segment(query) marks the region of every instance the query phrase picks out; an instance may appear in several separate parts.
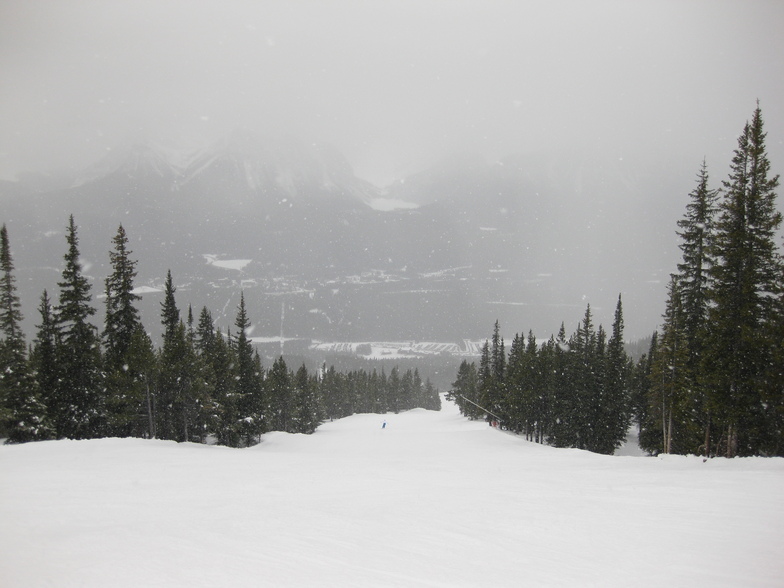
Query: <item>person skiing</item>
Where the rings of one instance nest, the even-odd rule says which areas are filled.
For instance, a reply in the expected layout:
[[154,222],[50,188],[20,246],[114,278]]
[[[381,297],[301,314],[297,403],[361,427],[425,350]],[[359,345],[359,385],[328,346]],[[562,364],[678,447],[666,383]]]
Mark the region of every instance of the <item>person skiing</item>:
[[386,420],[385,419],[382,423],[382,429],[385,429],[387,424]]

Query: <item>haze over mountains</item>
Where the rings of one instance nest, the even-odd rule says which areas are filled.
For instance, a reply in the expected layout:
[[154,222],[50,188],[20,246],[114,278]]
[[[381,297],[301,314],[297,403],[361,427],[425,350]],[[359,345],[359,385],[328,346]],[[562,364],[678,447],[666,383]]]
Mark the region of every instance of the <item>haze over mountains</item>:
[[598,321],[609,326],[617,295],[623,292],[628,334],[642,337],[654,329],[661,312],[663,289],[676,245],[673,225],[682,211],[659,208],[662,192],[676,190],[644,173],[631,162],[558,153],[493,161],[465,153],[382,189],[356,177],[346,159],[332,146],[236,131],[203,151],[185,156],[142,143],[113,152],[71,178],[28,174],[16,182],[2,182],[0,191],[29,332],[38,318],[35,309],[44,287],[54,295],[65,248],[64,229],[69,213],[75,216],[86,273],[94,279],[94,297],[102,294],[111,240],[120,222],[126,228],[138,266],[137,286],[144,288],[144,323],[153,333],[158,330],[160,290],[167,270],[172,270],[181,308],[208,306],[224,329],[232,324],[241,289],[245,292],[255,336],[334,340],[412,340],[449,341],[485,337],[497,317],[509,332],[533,330],[540,337],[547,337],[565,321],[570,329],[590,302]]

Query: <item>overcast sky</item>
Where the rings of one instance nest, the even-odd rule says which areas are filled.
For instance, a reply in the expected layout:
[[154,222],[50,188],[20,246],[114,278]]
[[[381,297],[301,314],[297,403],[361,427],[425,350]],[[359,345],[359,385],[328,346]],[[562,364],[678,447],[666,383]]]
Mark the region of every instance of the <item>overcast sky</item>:
[[716,158],[723,173],[742,127],[760,98],[775,172],[784,166],[784,2],[777,0],[538,1],[456,0],[333,1],[61,0],[0,0],[0,177],[11,178],[19,171],[83,165],[123,142],[148,140],[188,150],[236,128],[290,132],[307,140],[329,141],[345,153],[359,174],[381,185],[418,169],[454,151],[469,149],[494,156],[559,147],[614,150],[646,157],[686,157],[697,167],[703,155]]

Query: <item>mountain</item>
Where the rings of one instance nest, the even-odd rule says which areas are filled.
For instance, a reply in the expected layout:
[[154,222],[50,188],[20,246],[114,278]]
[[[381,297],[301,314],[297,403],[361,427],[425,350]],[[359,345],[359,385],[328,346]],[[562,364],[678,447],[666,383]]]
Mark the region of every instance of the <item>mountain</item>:
[[[257,336],[284,336],[320,340],[408,340],[455,341],[486,336],[496,318],[514,332],[531,330],[546,338],[564,322],[576,325],[589,301],[599,322],[609,326],[619,291],[624,293],[627,329],[642,337],[658,322],[666,277],[674,265],[675,240],[672,228],[681,211],[661,206],[669,186],[640,171],[645,165],[602,159],[601,154],[553,153],[511,157],[496,162],[469,155],[451,159],[382,190],[355,176],[346,160],[334,147],[236,132],[200,152],[183,156],[146,144],[115,150],[66,184],[32,177],[0,185],[0,200],[9,232],[29,334],[38,320],[36,306],[43,288],[56,296],[68,214],[73,214],[78,225],[82,258],[94,281],[94,296],[102,294],[112,236],[122,222],[138,265],[137,285],[145,287],[142,312],[148,330],[159,331],[159,290],[168,269],[174,275],[180,309],[209,307],[224,330],[232,324],[242,288]],[[403,203],[398,209],[378,203]]]

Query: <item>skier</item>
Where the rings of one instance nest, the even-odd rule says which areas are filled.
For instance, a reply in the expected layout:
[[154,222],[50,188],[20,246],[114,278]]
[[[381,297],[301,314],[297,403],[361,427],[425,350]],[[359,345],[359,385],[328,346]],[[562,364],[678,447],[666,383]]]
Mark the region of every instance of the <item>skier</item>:
[[386,420],[385,419],[382,423],[382,429],[385,429],[387,424]]

